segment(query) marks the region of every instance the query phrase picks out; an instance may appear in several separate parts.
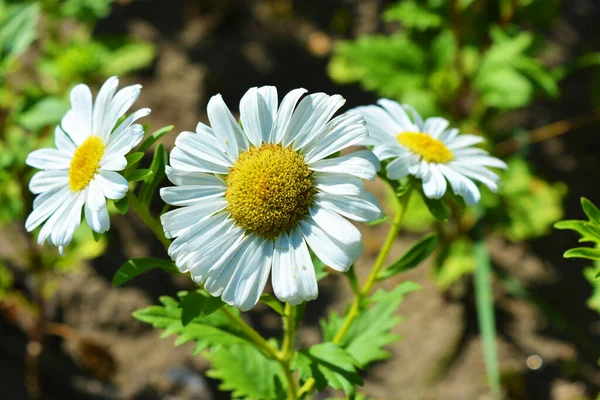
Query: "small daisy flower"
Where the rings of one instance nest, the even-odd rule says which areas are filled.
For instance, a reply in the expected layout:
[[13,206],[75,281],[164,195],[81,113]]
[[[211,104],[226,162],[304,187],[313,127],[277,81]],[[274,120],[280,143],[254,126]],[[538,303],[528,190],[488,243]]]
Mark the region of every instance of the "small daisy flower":
[[75,86],[70,93],[71,107],[55,130],[55,148],[47,148],[34,151],[28,155],[26,162],[29,166],[43,170],[32,176],[29,186],[32,193],[38,195],[33,201],[33,210],[25,222],[26,230],[31,231],[43,224],[37,240],[42,245],[46,240],[59,247],[60,254],[64,254],[64,248],[72,239],[74,233],[80,224],[83,206],[86,220],[93,231],[103,233],[109,230],[110,222],[105,199],[117,200],[124,197],[128,189],[127,180],[117,172],[123,170],[127,164],[125,155],[140,142],[144,134],[142,126],[132,122],[151,113],[147,108],[139,110],[126,118],[114,129],[117,123],[139,97],[141,85],[128,86],[116,92],[119,80],[112,76],[102,85],[94,104],[89,86],[82,84]]
[[[454,193],[464,198],[466,205],[476,205],[481,197],[479,190],[473,181],[479,181],[495,192],[498,187],[499,177],[487,167],[506,169],[507,165],[499,159],[488,155],[487,151],[473,146],[484,141],[484,137],[459,133],[459,129],[448,129],[449,121],[439,117],[433,117],[425,120],[411,107],[386,99],[380,99],[377,105],[364,106],[355,108],[365,118],[370,135],[363,144],[373,146],[373,151],[380,161],[390,160],[387,166],[387,178],[398,181],[409,174],[421,179],[424,194],[429,198],[438,199],[445,195],[448,180]],[[409,117],[406,109],[411,112],[413,119]]]
[[374,196],[365,190],[361,179],[375,179],[380,163],[369,150],[360,151],[339,157],[334,154],[365,139],[368,134],[362,117],[357,113],[347,113],[330,119],[345,101],[340,95],[309,94],[299,101],[306,91],[300,88],[289,92],[278,107],[278,95],[274,86],[249,89],[240,101],[240,125],[234,118],[220,95],[213,96],[208,103],[208,117],[212,127],[199,123],[195,132],[182,132],[176,140],[166,171],[167,177],[175,186],[161,189],[161,196],[166,203],[180,208],[163,214],[161,220],[167,237],[175,238],[168,251],[182,272],[187,272],[213,296],[221,296],[223,301],[242,310],[248,310],[256,304],[271,273],[273,291],[279,299],[293,305],[316,298],[318,294],[317,282],[309,248],[326,264],[339,271],[346,271],[359,257],[363,250],[360,232],[345,217],[358,221],[369,221],[380,217],[381,210]]

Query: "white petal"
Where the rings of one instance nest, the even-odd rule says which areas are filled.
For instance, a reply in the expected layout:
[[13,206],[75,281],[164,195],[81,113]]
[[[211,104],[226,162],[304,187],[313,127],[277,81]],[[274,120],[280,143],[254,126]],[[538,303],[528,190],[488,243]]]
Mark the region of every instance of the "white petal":
[[125,156],[121,154],[106,154],[106,152],[101,160],[100,165],[101,170],[114,171],[121,171],[125,169],[127,165],[127,160]]
[[296,228],[291,232],[289,236],[285,233],[279,236],[276,243],[273,258],[272,284],[274,292],[278,299],[291,305],[295,305],[315,299],[318,295],[318,289],[315,271],[306,243],[300,231]]
[[58,150],[64,153],[73,154],[77,147],[70,137],[63,131],[59,125],[55,129],[55,144]]
[[466,134],[462,134],[453,139],[453,140],[446,143],[447,147],[451,150],[455,150],[470,146],[484,142],[486,140],[481,136],[472,135]]
[[383,213],[375,197],[370,192],[364,191],[360,194],[355,196],[350,196],[325,193],[316,193],[314,200],[314,204],[318,206],[326,208],[350,219],[362,222],[368,222],[382,217]]
[[239,154],[250,147],[246,136],[223,101],[222,97],[219,93],[218,95],[212,96],[208,103],[207,110],[208,117],[212,127],[219,141],[221,148],[225,149],[229,159],[233,164],[237,159]]
[[51,234],[51,240],[54,245],[59,246],[67,246],[71,241],[74,233],[81,223],[81,213],[84,202],[84,195],[80,194],[75,197],[73,201],[68,203],[67,210],[57,221]]
[[225,189],[222,185],[209,186],[197,185],[185,185],[187,186],[175,187],[165,187],[160,189],[160,196],[166,203],[175,206],[189,206],[204,201],[211,201],[216,198],[220,197],[224,197]]
[[68,153],[52,148],[46,148],[42,149],[36,150],[29,154],[26,160],[26,164],[32,167],[40,169],[56,170],[61,169],[68,169],[70,165],[72,158]]
[[314,178],[315,188],[321,191],[334,194],[345,195],[360,195],[364,190],[363,181],[358,178],[349,175],[331,174],[323,174],[317,173]]
[[102,139],[106,141],[118,121],[129,109],[138,98],[140,94],[142,86],[138,84],[126,87],[118,91],[115,96],[111,100],[110,104],[102,120],[102,125],[97,132]]
[[414,121],[413,125],[417,128],[416,131],[419,132],[423,132],[424,125],[423,120],[419,113],[412,106],[405,104],[402,105],[405,111],[407,110],[411,112],[413,121]]
[[301,88],[290,91],[285,97],[284,97],[277,113],[276,119],[273,127],[269,141],[271,143],[282,143],[283,147],[289,144],[289,140],[284,140],[284,137],[289,130],[288,130],[292,115],[298,101],[308,90]]
[[319,132],[331,118],[339,108],[343,106],[345,100],[342,96],[338,95],[329,96],[323,93],[315,93],[307,96],[300,102],[290,121],[289,132],[285,136],[292,145],[295,150],[301,149],[313,140]]
[[107,232],[110,228],[110,221],[108,212],[106,207],[96,210],[92,209],[86,202],[85,209],[84,207],[86,221],[88,225],[94,231],[98,233],[102,233]]
[[242,311],[247,311],[255,306],[263,291],[269,275],[273,253],[273,241],[270,239],[264,239],[257,237],[253,239],[252,247],[255,248],[249,250],[248,258],[239,263],[235,269],[222,295],[222,300],[228,304],[240,309]]
[[350,110],[360,113],[365,119],[369,133],[369,135],[364,142],[365,145],[372,145],[380,143],[386,143],[391,140],[395,141],[396,135],[407,130],[404,126],[400,124],[394,119],[381,107],[374,105],[363,106]]
[[260,89],[255,87],[250,89],[245,93],[240,102],[240,117],[244,131],[253,145],[259,147],[262,142],[267,142],[270,136],[277,110],[277,93],[275,87],[264,87]]
[[104,132],[102,131],[105,118],[107,117],[111,102],[116,91],[119,82],[117,78],[113,76],[108,79],[101,87],[94,103],[93,109],[92,132],[101,137],[105,141],[110,132]]
[[126,179],[122,176],[116,172],[110,171],[100,170],[95,179],[98,183],[105,197],[112,200],[118,200],[124,197],[128,190],[128,183]]
[[92,133],[92,95],[88,86],[84,84],[79,84],[72,89],[70,94],[71,108],[65,115],[61,121],[62,128],[70,137],[77,146],[82,144]]
[[[126,134],[127,136],[127,129],[137,120],[150,114],[151,110],[148,108],[144,108],[136,111],[123,120],[118,126],[111,134],[107,142],[107,146],[110,147],[113,142],[121,140],[121,135]],[[131,148],[138,144],[139,142],[131,145]]]
[[444,131],[448,127],[449,123],[446,119],[439,117],[433,117],[425,120],[424,125],[424,132],[429,133],[432,137],[437,139]]
[[435,164],[431,164],[429,167],[430,174],[428,175],[427,179],[424,179],[422,184],[424,193],[428,198],[439,199],[445,194],[447,186],[446,181],[444,177]]
[[165,170],[167,177],[173,184],[182,186],[189,185],[208,185],[212,186],[216,185],[220,185],[224,188],[226,188],[225,183],[220,179],[214,175],[206,173],[198,172],[188,172],[179,170],[169,166],[166,166]]
[[323,130],[307,148],[305,159],[307,163],[312,163],[360,142],[368,136],[368,131],[361,115],[357,113],[354,112],[350,113],[346,113],[333,119],[325,126]]
[[348,174],[365,179],[374,180],[380,168],[380,163],[376,156],[369,150],[364,150],[351,153],[351,154],[330,159],[323,159],[315,162],[309,165],[309,168],[314,171],[327,173]]
[[380,145],[376,144],[372,150],[376,157],[381,161],[400,156],[409,154],[407,150],[400,145],[397,141],[389,141],[388,139],[388,143]]
[[462,157],[454,162],[454,163],[458,164],[467,168],[474,165],[492,167],[502,169],[506,169],[508,165],[501,160],[497,158],[489,156],[470,156],[466,157]]
[[144,130],[142,126],[143,125],[135,124],[125,129],[121,130],[110,135],[104,155],[106,157],[114,154],[118,154],[123,156],[131,151],[131,149],[137,145],[141,141],[144,136]]
[[253,236],[249,235],[241,238],[228,249],[219,260],[214,263],[209,270],[204,286],[205,290],[213,296],[221,296],[224,291],[236,268],[243,264],[254,255],[255,247],[252,240]]
[[210,240],[218,239],[222,237],[232,228],[234,224],[233,220],[229,219],[227,213],[219,213],[215,215],[208,215],[202,219],[188,220],[188,228],[183,230],[179,236],[172,242],[167,252],[173,259],[178,260],[182,254],[190,253],[204,249],[211,245]]
[[450,143],[453,140],[458,136],[459,132],[459,130],[455,128],[451,128],[453,129],[448,129],[443,132],[438,138],[438,140],[440,140],[446,144]]
[[387,166],[387,178],[394,180],[399,180],[403,178],[409,174],[412,166],[418,163],[418,156],[409,154],[397,158],[391,161]]
[[215,200],[208,202],[199,203],[194,205],[173,210],[161,215],[161,220],[166,236],[169,238],[175,237],[179,235],[181,231],[187,228],[204,217],[212,214],[223,209],[227,206],[227,202],[224,200]]
[[188,154],[191,158],[200,160],[199,164],[203,164],[202,159],[212,164],[215,164],[223,168],[221,170],[227,173],[232,164],[229,160],[227,154],[223,152],[216,138],[209,135],[189,132],[183,132],[176,138],[175,145]]
[[312,206],[310,210],[310,217],[304,220],[300,221],[299,226],[302,233],[308,244],[320,260],[329,266],[340,271],[347,271],[350,267],[360,256],[364,249],[361,239],[360,232],[349,222],[334,212],[325,209]]
[[479,191],[475,184],[469,179],[453,170],[444,164],[438,166],[440,171],[448,180],[452,188],[454,193],[463,197],[467,205],[471,206],[477,204],[479,201],[481,196]]
[[[389,99],[380,99],[377,103],[386,110],[393,119],[399,124],[403,131],[396,132],[396,134],[403,132],[419,132],[422,121],[420,115],[413,109],[409,107],[401,105],[397,102]],[[416,122],[412,122],[406,111],[406,109],[412,110],[415,121]]]
[[45,170],[36,173],[31,179],[29,186],[30,191],[34,194],[50,191],[64,187],[68,187],[69,183],[68,172],[67,170]]
[[102,187],[102,181],[97,179],[99,175],[96,176],[89,184],[87,188],[86,201],[86,205],[90,207],[91,209],[96,211],[106,208],[106,199],[103,192]]
[[42,193],[35,198],[33,206],[33,210],[26,220],[25,225],[26,231],[31,232],[54,213],[60,205],[64,204],[72,195],[69,189],[65,187],[65,188]]

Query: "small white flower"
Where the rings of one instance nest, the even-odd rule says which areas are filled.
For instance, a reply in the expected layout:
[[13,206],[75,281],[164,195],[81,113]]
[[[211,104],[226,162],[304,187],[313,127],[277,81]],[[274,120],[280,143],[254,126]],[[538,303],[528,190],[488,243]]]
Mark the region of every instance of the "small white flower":
[[27,157],[26,164],[42,170],[33,176],[29,185],[31,192],[37,195],[33,203],[33,210],[25,224],[27,230],[31,231],[43,223],[38,238],[40,245],[46,240],[59,247],[60,254],[64,254],[64,248],[72,239],[74,233],[80,224],[82,207],[84,207],[86,220],[91,229],[101,234],[109,230],[110,222],[105,199],[117,200],[124,197],[128,189],[127,180],[117,172],[123,170],[127,164],[125,156],[144,136],[142,125],[132,123],[136,120],[149,114],[150,110],[146,108],[137,111],[125,119],[112,131],[119,120],[139,97],[141,85],[128,86],[116,92],[119,80],[112,76],[102,86],[93,105],[91,91],[87,85],[81,84],[74,87],[70,93],[71,107],[55,130],[55,148],[47,148],[34,151]]
[[376,199],[364,189],[361,179],[374,179],[380,163],[370,151],[361,151],[340,157],[330,157],[339,151],[364,140],[368,134],[362,117],[356,113],[349,113],[330,119],[345,101],[340,95],[329,96],[323,93],[309,94],[298,103],[306,90],[298,89],[290,91],[278,106],[278,95],[274,86],[249,89],[240,101],[241,128],[219,95],[213,96],[208,103],[208,117],[212,127],[199,123],[195,133],[185,131],[179,135],[170,156],[170,166],[166,167],[167,178],[176,186],[161,189],[164,202],[181,208],[165,213],[161,219],[167,237],[175,238],[168,251],[182,272],[187,272],[213,296],[221,296],[224,302],[244,310],[252,308],[257,302],[272,270],[272,283],[276,297],[293,305],[316,298],[318,294],[317,282],[308,247],[325,263],[334,269],[345,271],[358,259],[363,250],[360,233],[345,217],[358,221],[368,221],[380,217],[381,211]]
[[[409,174],[421,179],[424,193],[428,198],[439,199],[445,194],[448,180],[454,193],[463,197],[467,205],[474,205],[479,202],[481,195],[473,180],[481,182],[494,192],[498,189],[499,177],[487,167],[506,169],[507,165],[499,159],[488,155],[487,151],[473,146],[484,141],[484,137],[460,133],[458,129],[448,129],[449,121],[439,117],[432,117],[423,121],[420,115],[411,107],[386,99],[380,99],[377,105],[364,106],[355,108],[365,118],[369,132],[369,138],[362,143],[373,146],[373,151],[380,161],[390,160],[387,166],[387,178],[398,181]],[[412,112],[413,120],[407,115],[407,109]]]

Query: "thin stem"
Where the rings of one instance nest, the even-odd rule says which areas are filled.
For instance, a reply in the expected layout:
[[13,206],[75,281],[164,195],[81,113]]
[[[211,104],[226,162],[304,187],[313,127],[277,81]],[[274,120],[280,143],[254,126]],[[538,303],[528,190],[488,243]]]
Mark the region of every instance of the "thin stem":
[[282,367],[287,384],[288,400],[297,400],[299,397],[296,381],[292,373],[290,368],[290,364],[289,360],[287,361],[280,362],[281,367]]
[[[399,199],[395,196],[395,203],[396,207],[394,219],[391,225],[387,236],[380,252],[368,277],[361,289],[356,295],[348,313],[345,318],[342,326],[331,342],[337,344],[341,343],[354,321],[360,313],[360,309],[364,298],[368,296],[384,264],[396,238],[400,230],[400,228],[412,190],[410,187],[407,192]],[[314,378],[309,378],[300,389],[298,392],[298,399],[311,392],[315,384]]]
[[226,307],[221,307],[221,311],[233,322],[240,327],[240,328],[249,339],[270,358],[275,360],[279,360],[279,355],[275,349],[257,332],[249,325],[238,316],[232,312]]
[[142,220],[152,231],[160,242],[161,242],[167,251],[170,245],[170,241],[166,237],[159,221],[152,216],[149,211],[148,208],[143,205],[135,195],[130,191],[128,195],[130,206]]
[[292,306],[288,303],[286,303],[283,318],[283,322],[284,336],[282,345],[280,355],[284,360],[289,360],[293,352],[296,333],[296,326],[295,322],[296,314],[296,307]]

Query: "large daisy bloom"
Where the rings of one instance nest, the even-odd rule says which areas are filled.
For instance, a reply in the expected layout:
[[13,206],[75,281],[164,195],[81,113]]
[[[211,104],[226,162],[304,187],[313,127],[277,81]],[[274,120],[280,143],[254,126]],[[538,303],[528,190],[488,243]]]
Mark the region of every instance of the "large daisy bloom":
[[[498,190],[499,178],[489,167],[505,169],[507,165],[499,159],[488,155],[487,151],[473,146],[485,141],[483,137],[469,134],[459,134],[459,129],[448,129],[449,123],[445,118],[433,117],[425,120],[411,107],[386,99],[379,99],[378,105],[362,106],[354,109],[365,117],[370,136],[362,144],[373,146],[373,151],[380,161],[389,160],[386,173],[389,179],[398,180],[410,175],[421,179],[423,191],[428,198],[439,199],[446,193],[448,181],[454,193],[462,197],[467,205],[476,205],[482,196],[474,181],[481,182],[494,192]],[[412,119],[408,116],[407,109],[412,115]]]
[[117,200],[124,197],[128,189],[128,181],[117,172],[123,170],[127,164],[125,156],[145,136],[142,126],[133,122],[150,113],[149,108],[141,109],[126,118],[115,128],[117,123],[139,97],[141,85],[128,86],[116,92],[119,80],[112,76],[103,85],[93,103],[90,88],[84,84],[75,85],[70,94],[71,107],[55,130],[55,148],[47,148],[34,151],[28,155],[26,162],[29,166],[43,170],[33,176],[29,185],[31,192],[37,195],[33,203],[33,211],[26,220],[25,227],[30,232],[43,223],[37,240],[41,244],[47,240],[58,247],[61,255],[81,222],[82,207],[88,224],[96,233],[103,233],[109,230],[110,222],[105,199]]
[[307,90],[299,89],[290,91],[278,105],[278,95],[274,86],[249,89],[240,101],[240,123],[236,121],[219,94],[209,100],[207,112],[211,127],[199,123],[195,132],[182,132],[176,140],[166,171],[167,177],[175,186],[161,189],[161,196],[167,204],[182,207],[162,215],[161,220],[167,237],[175,238],[168,251],[181,272],[187,272],[213,296],[221,296],[223,301],[242,310],[248,310],[257,303],[271,272],[273,291],[279,299],[293,305],[316,298],[318,294],[317,282],[309,248],[326,264],[339,271],[346,271],[359,257],[363,250],[360,231],[344,217],[359,221],[368,221],[380,217],[381,210],[374,196],[365,190],[361,179],[374,179],[379,168],[379,161],[369,150],[360,151],[343,156],[333,156],[339,151],[365,140],[368,134],[363,118],[357,113],[347,113],[330,119],[345,101],[340,95],[310,94],[299,100]]

